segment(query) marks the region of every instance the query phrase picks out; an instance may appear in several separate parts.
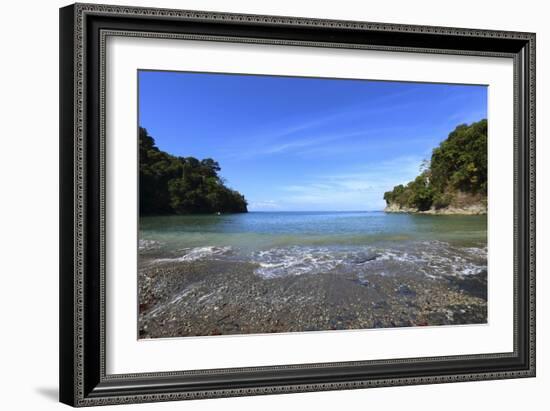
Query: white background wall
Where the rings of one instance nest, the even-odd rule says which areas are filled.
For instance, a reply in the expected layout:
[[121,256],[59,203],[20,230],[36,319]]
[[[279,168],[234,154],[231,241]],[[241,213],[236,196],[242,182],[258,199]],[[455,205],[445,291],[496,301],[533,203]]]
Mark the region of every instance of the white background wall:
[[[59,409],[66,406],[57,403],[58,297],[58,7],[66,5],[64,1],[27,1],[2,3],[0,86],[0,339],[0,408],[7,410],[23,409],[30,410]],[[125,406],[118,409],[187,409],[191,410],[236,409],[242,410],[271,409],[331,409],[352,408],[425,410],[518,409],[527,405],[531,409],[548,409],[546,392],[550,387],[549,325],[550,301],[546,296],[550,288],[547,276],[550,264],[546,257],[550,248],[548,214],[543,212],[550,201],[547,179],[550,175],[550,163],[544,156],[550,154],[549,129],[550,92],[548,80],[550,57],[550,27],[547,23],[548,12],[543,1],[424,1],[360,2],[349,0],[311,2],[286,0],[264,2],[248,0],[180,0],[112,1],[116,4],[342,19],[527,31],[537,32],[537,51],[538,211],[538,375],[536,379],[497,381],[269,396]]]

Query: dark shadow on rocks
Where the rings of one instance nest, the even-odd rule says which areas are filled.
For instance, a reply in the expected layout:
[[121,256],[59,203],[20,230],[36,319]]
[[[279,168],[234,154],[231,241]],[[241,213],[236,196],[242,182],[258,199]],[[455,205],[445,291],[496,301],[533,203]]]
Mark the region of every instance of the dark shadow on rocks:
[[471,275],[455,278],[450,279],[452,283],[464,292],[487,301],[487,271],[485,270],[477,274]]

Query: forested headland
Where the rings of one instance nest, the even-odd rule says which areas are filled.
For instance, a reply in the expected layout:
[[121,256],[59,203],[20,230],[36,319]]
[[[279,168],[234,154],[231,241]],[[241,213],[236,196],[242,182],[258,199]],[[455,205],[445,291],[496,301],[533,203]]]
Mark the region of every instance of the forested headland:
[[200,160],[193,157],[181,157],[172,155],[160,150],[145,128],[139,127],[139,165],[140,215],[194,214],[205,213],[240,213],[247,212],[247,202],[244,196],[238,192],[227,187],[224,180],[219,174],[221,170],[220,165],[211,158]]
[[431,158],[417,177],[406,185],[400,184],[384,194],[384,199],[387,205],[385,212],[417,212],[449,214],[485,214],[487,209],[487,120],[484,119],[469,125],[464,124],[457,126],[439,146],[433,150]]

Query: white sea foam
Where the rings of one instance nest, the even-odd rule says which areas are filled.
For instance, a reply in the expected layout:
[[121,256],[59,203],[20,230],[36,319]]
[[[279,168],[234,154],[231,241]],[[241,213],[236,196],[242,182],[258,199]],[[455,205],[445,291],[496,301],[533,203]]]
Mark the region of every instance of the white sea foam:
[[160,242],[154,240],[140,239],[139,240],[138,245],[138,249],[141,251],[147,250],[156,249],[160,248],[161,245]]
[[448,275],[473,275],[487,269],[487,247],[478,248],[472,247],[464,248],[451,246],[443,242],[435,241],[421,243],[421,247],[411,249],[410,251],[402,251],[398,249],[387,249],[382,251],[379,260],[384,261],[391,261],[401,265],[405,268],[414,269],[419,271],[430,277],[438,277]]
[[257,252],[252,255],[252,261],[259,264],[259,268],[254,271],[264,277],[278,277],[288,275],[298,275],[316,273],[328,272],[334,269],[343,263],[344,259],[342,255],[326,248],[300,247],[276,248]]
[[228,254],[232,249],[230,246],[206,246],[202,247],[187,248],[180,251],[184,253],[181,256],[173,258],[163,258],[155,261],[162,262],[171,262],[194,261],[204,259],[216,259]]
[[311,274],[335,273],[348,274],[365,278],[372,274],[387,275],[406,273],[424,275],[431,278],[438,278],[451,275],[460,276],[474,275],[487,268],[487,247],[458,247],[439,241],[425,241],[423,242],[408,242],[404,244],[390,244],[384,247],[380,246],[300,246],[276,247],[262,250],[248,251],[227,246],[210,246],[186,248],[179,250],[175,257],[158,259],[157,262],[189,262],[201,260],[217,260],[251,262],[257,265],[255,273],[264,278]]
[[451,275],[463,276],[476,274],[486,269],[486,249],[454,247],[442,242],[426,242],[424,243],[408,244],[407,247],[384,248],[366,247],[333,248],[329,247],[307,247],[299,246],[269,249],[253,253],[249,260],[260,265],[254,272],[263,277],[268,278],[292,275],[314,274],[327,273],[332,271],[345,274],[350,273],[362,276],[371,274],[388,275],[395,273],[418,273],[433,278]]

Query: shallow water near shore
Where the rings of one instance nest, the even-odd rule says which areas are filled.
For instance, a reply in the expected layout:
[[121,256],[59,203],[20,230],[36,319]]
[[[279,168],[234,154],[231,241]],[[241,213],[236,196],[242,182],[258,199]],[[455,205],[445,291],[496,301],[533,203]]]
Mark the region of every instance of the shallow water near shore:
[[320,273],[333,270],[386,273],[391,273],[404,268],[421,270],[425,275],[458,274],[474,273],[486,268],[486,216],[434,216],[399,214],[387,214],[383,212],[304,212],[270,213],[262,212],[245,214],[156,217],[145,217],[140,220],[140,252],[157,256],[159,260],[189,261],[210,259],[258,263],[257,273],[266,277],[310,273]]
[[251,212],[246,214],[146,217],[141,217],[139,242],[140,334],[143,338],[269,332],[278,332],[425,325],[482,323],[486,321],[487,245],[487,216],[441,216],[398,214],[379,212]]

